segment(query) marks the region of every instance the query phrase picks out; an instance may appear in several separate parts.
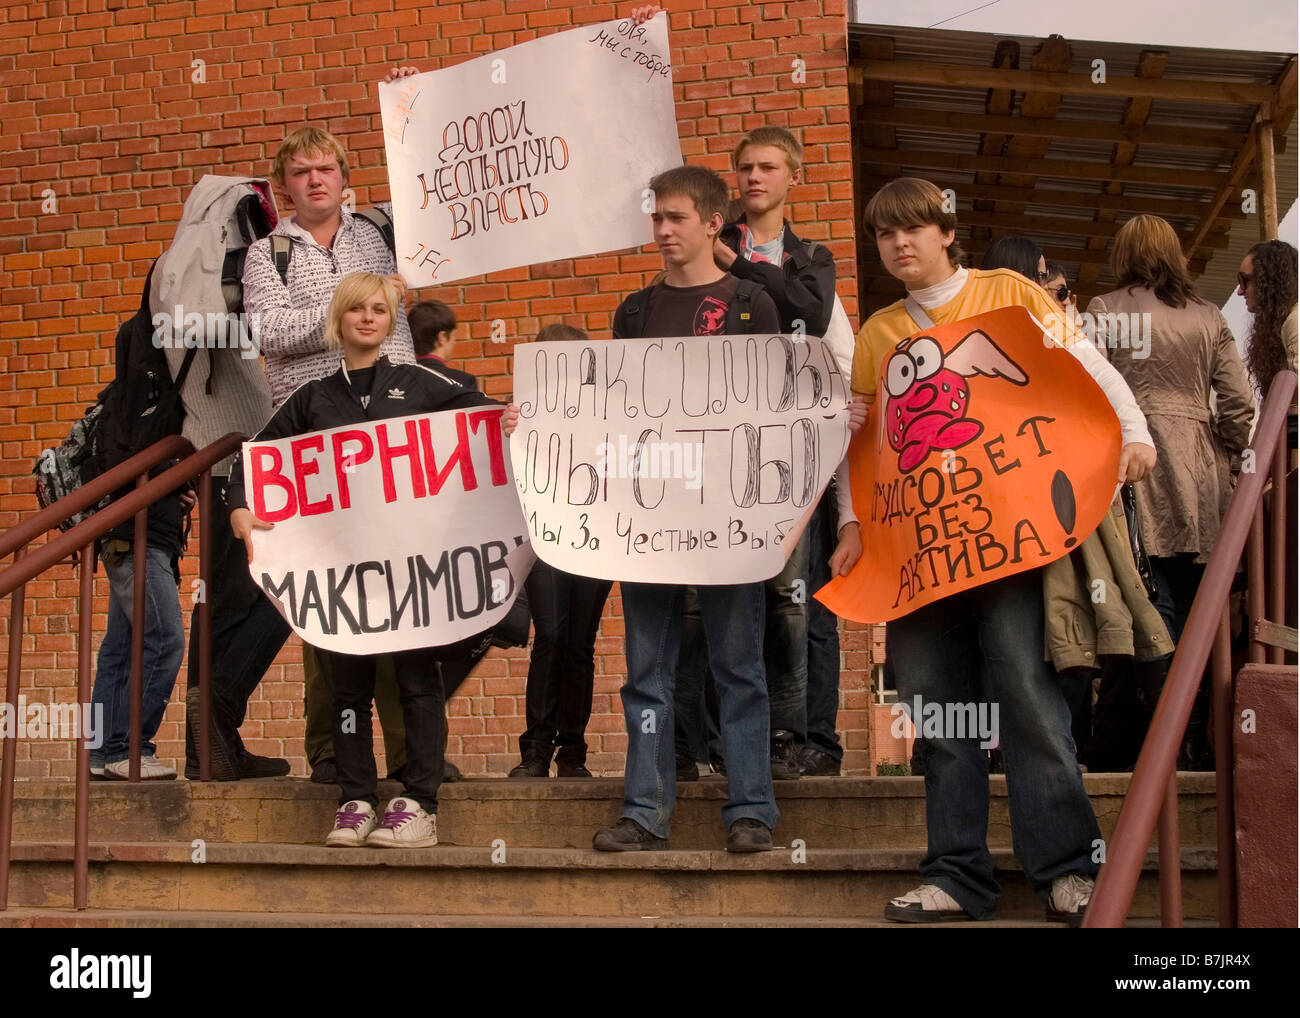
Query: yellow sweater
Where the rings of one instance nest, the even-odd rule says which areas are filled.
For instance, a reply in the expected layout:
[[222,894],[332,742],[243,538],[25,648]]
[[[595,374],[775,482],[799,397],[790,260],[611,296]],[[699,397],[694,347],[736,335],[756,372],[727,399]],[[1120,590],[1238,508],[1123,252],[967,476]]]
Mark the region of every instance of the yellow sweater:
[[[945,304],[925,310],[937,326],[1009,306],[1022,305],[1043,324],[1052,336],[1067,346],[1084,335],[1069,323],[1045,291],[1010,269],[979,270],[971,269],[965,284],[955,297]],[[922,327],[913,321],[900,300],[872,315],[859,332],[856,341],[852,375],[852,391],[870,395],[875,395],[879,368],[882,362],[899,342],[918,331]]]

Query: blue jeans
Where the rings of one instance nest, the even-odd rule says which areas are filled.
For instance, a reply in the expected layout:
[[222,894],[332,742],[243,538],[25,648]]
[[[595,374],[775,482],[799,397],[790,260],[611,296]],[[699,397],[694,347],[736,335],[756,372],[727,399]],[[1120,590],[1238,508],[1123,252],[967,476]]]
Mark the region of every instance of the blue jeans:
[[[628,677],[621,691],[629,740],[626,761],[624,815],[655,835],[666,839],[675,802],[675,750],[674,692],[681,640],[684,587],[670,585],[623,583],[622,592],[626,629]],[[775,802],[769,762],[769,702],[761,653],[764,618],[763,583],[699,587],[701,616],[705,631],[710,665],[718,691],[729,798],[721,814],[726,827],[742,818],[754,818],[771,830],[780,816]]]
[[841,761],[843,753],[836,730],[839,703],[840,653],[837,616],[811,596],[830,581],[829,559],[837,543],[836,512],[833,491],[827,490],[808,526],[807,675],[807,746]]
[[[91,765],[97,767],[129,758],[129,709],[134,572],[133,556],[129,550],[125,555],[106,554],[101,557],[110,586],[110,605],[106,633],[99,650],[91,704],[103,706],[103,744],[90,753]],[[185,649],[185,630],[169,553],[150,546],[146,550],[145,623],[142,676],[141,751],[143,756],[155,754],[154,739],[172,692]]]
[[807,603],[813,596],[807,585],[809,535],[806,529],[780,572],[764,584],[767,626],[764,636],[764,660],[770,703],[770,726],[773,731],[784,730],[792,732],[798,745],[805,741],[807,726],[807,682],[808,678]]
[[[1099,867],[1092,859],[1101,834],[1077,764],[1068,711],[1057,675],[1044,660],[1044,621],[1041,571],[1032,570],[942,599],[888,624],[889,649],[897,676],[900,701],[910,708],[916,695],[926,704],[977,703],[984,697],[999,708],[997,730],[1005,765],[1015,854],[1034,890],[1045,897],[1054,878],[1069,874],[1095,875]],[[986,841],[988,818],[988,756],[978,737],[956,738],[954,731],[944,731],[939,738],[926,733],[926,810],[929,848],[920,868],[924,882],[941,887],[975,918],[989,918],[999,894]]]

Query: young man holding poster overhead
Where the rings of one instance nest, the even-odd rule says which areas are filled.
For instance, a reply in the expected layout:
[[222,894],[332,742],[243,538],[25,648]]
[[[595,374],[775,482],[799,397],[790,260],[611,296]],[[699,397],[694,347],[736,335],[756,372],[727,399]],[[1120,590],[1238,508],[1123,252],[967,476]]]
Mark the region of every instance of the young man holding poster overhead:
[[[773,300],[760,288],[722,271],[714,261],[714,243],[723,226],[728,189],[716,173],[700,166],[682,166],[661,173],[649,182],[657,204],[653,216],[654,238],[664,261],[664,280],[625,299],[614,314],[614,338],[668,337],[780,332],[780,318]],[[683,586],[623,582],[628,678],[621,692],[628,735],[623,816],[615,826],[596,833],[593,846],[602,851],[667,849],[676,782],[673,705],[682,624]],[[762,657],[764,622],[764,585],[760,582],[700,587],[701,614],[719,698],[729,797],[723,810],[728,852],[752,852],[772,849],[771,832],[779,818],[769,767],[769,703]]]
[[[1044,658],[1043,582],[1039,569],[1029,569],[929,603],[889,623],[888,644],[901,702],[948,706],[986,699],[998,707],[996,729],[1004,755],[1016,855],[1036,892],[1046,901],[1049,920],[1079,923],[1089,901],[1099,860],[1100,832],[1076,762],[1067,708],[1057,677]],[[935,184],[906,177],[884,186],[867,205],[863,227],[874,236],[883,265],[907,288],[908,297],[875,313],[858,334],[852,389],[875,401],[879,368],[898,343],[921,330],[1011,306],[1022,306],[1043,323],[1056,309],[1043,289],[1010,270],[966,270],[955,238],[956,220]],[[999,893],[987,844],[988,767],[979,739],[945,731],[940,739],[927,737],[926,771],[928,850],[921,867],[923,884],[887,904],[885,918],[905,923],[990,919]],[[1064,336],[1071,352],[1100,386],[1119,418],[1123,441],[1118,480],[1138,481],[1148,473],[1157,456],[1143,417],[1122,378],[1082,334]]]

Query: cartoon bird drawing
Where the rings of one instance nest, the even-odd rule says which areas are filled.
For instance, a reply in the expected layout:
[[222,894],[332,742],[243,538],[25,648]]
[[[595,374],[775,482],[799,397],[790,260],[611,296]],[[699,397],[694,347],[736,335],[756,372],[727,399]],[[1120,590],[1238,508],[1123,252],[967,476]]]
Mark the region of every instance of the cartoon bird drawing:
[[889,396],[880,427],[887,431],[890,446],[899,453],[899,469],[907,473],[922,463],[933,450],[956,449],[976,439],[983,431],[983,423],[968,416],[970,397],[969,377],[977,375],[1004,379],[1023,387],[1029,378],[984,331],[975,330],[963,338],[945,355],[937,340],[925,335],[901,342],[886,361],[885,380]]

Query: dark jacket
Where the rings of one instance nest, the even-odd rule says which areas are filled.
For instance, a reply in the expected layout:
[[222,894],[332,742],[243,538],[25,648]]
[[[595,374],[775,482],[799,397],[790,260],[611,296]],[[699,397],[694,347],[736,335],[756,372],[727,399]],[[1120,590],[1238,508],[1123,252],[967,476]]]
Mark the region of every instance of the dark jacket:
[[835,297],[835,266],[832,254],[824,245],[816,244],[810,257],[807,243],[795,235],[789,224],[785,224],[783,236],[783,264],[779,267],[773,264],[747,261],[740,253],[742,245],[738,223],[725,225],[719,235],[723,242],[738,255],[729,270],[732,275],[761,283],[774,300],[781,318],[782,329],[792,331],[795,320],[803,320],[805,334],[823,336],[830,321]]
[[416,363],[422,366],[427,367],[463,385],[467,388],[475,390],[479,388],[477,377],[470,373],[449,367],[441,358],[433,354],[417,355]]
[[[186,515],[182,510],[178,491],[160,499],[149,506],[147,514],[147,546],[162,550],[172,557],[174,569],[185,544],[186,528]],[[134,516],[104,534],[98,541],[99,551],[111,541],[122,541],[129,544],[134,542]],[[113,492],[112,502],[120,500],[136,489],[134,482]],[[150,472],[150,480],[175,465],[178,461],[172,460],[160,464]]]
[[[268,441],[370,421],[499,403],[432,368],[410,364],[394,364],[381,356],[374,366],[369,402],[365,407],[352,391],[346,367],[324,378],[305,383],[295,390],[256,437],[255,441]],[[232,465],[229,483],[223,493],[228,512],[246,506],[241,452]]]

